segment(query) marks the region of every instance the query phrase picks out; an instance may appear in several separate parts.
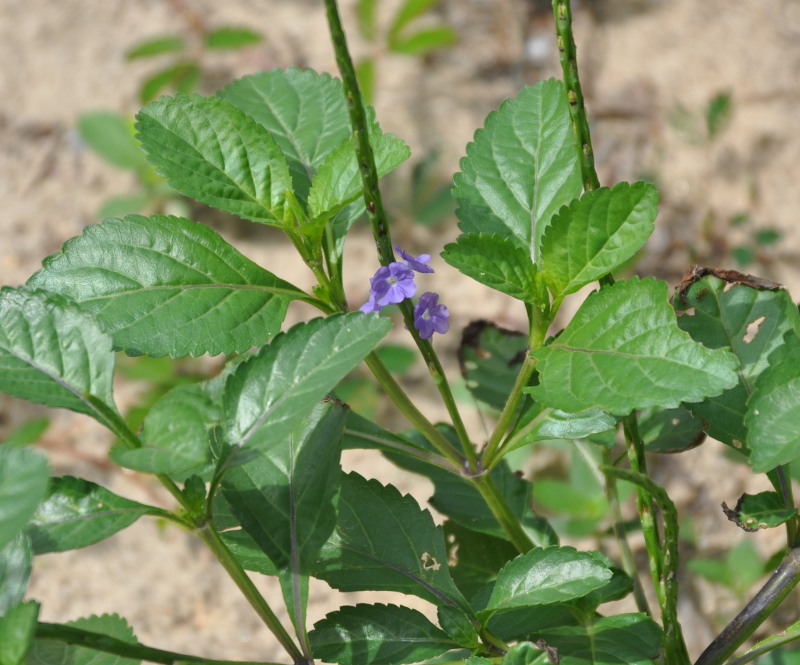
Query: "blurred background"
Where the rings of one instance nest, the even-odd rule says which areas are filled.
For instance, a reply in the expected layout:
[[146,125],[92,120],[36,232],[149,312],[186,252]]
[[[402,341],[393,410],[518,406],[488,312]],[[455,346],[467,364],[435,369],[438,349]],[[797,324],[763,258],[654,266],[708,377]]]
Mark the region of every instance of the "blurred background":
[[[301,66],[336,73],[321,0],[134,0],[0,0],[0,270],[3,285],[21,285],[63,242],[104,217],[134,212],[179,214],[209,224],[251,258],[300,286],[311,287],[312,277],[273,230],[213,212],[172,192],[140,157],[130,129],[134,113],[150,98],[180,90],[209,94],[241,75],[275,67]],[[654,234],[629,271],[655,275],[675,286],[693,264],[735,269],[786,284],[797,299],[800,289],[800,0],[593,0],[572,1],[579,61],[601,184],[646,178],[661,190],[661,210]],[[341,0],[342,14],[363,85],[383,127],[410,143],[413,158],[385,180],[384,193],[397,241],[410,251],[433,253],[443,300],[451,310],[452,333],[437,343],[453,374],[460,333],[472,319],[486,318],[505,328],[522,329],[526,316],[520,305],[470,282],[435,256],[458,233],[449,186],[467,144],[488,113],[526,84],[560,74],[549,0],[439,0],[409,18],[403,0]],[[150,521],[87,550],[38,559],[31,593],[44,602],[44,620],[73,619],[90,613],[119,612],[129,618],[143,643],[224,658],[260,659],[281,657],[226,578],[210,572],[211,557],[188,535]],[[655,472],[685,512],[686,555],[707,561],[683,587],[690,648],[697,653],[736,609],[781,543],[770,535],[746,535],[724,520],[719,502],[734,503],[742,491],[760,491],[718,443],[710,442],[680,459],[660,460]],[[106,461],[109,438],[88,419],[46,411],[0,395],[0,440],[13,435],[39,441],[49,451],[56,472],[88,476],[133,499],[163,500],[150,482],[113,471]],[[119,403],[134,424],[167,387],[217,371],[219,360],[120,360]],[[348,295],[353,308],[366,301],[367,279],[376,266],[368,228],[361,227],[349,243]],[[367,457],[360,472],[390,479],[423,501],[431,494],[425,484]],[[384,407],[356,375],[348,385],[354,400],[379,417]],[[569,480],[571,453],[554,447],[539,466]],[[426,391],[425,368],[408,366],[399,351],[395,359],[409,386]],[[322,600],[309,610],[312,622],[340,600],[321,587]],[[434,417],[445,417],[433,402],[425,408]],[[479,413],[472,424],[483,432]],[[734,558],[722,554],[735,545]]]

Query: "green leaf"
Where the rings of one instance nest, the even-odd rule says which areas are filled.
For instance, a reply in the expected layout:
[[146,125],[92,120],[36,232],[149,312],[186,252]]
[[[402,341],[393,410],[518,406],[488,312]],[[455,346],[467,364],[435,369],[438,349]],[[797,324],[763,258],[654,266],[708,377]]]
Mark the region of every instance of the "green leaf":
[[449,519],[444,525],[444,532],[451,549],[450,558],[456,562],[450,569],[451,575],[459,589],[470,599],[488,585],[496,580],[497,575],[506,563],[518,555],[518,551],[509,541],[471,530]]
[[512,434],[502,449],[505,453],[539,441],[562,439],[570,440],[586,438],[590,435],[608,431],[616,427],[617,419],[598,408],[593,408],[577,413],[569,413],[556,409],[549,408],[538,402],[528,402],[523,408]]
[[529,642],[524,642],[512,645],[502,660],[502,665],[545,665],[554,661],[550,656],[554,654],[549,654],[547,650],[539,647]]
[[748,430],[747,446],[751,450],[750,461],[754,472],[767,471],[781,464],[786,464],[800,457],[800,425],[797,420],[800,409],[800,366],[797,361],[800,356],[800,337],[789,331],[785,337],[786,342],[769,355],[769,366],[757,379],[753,393],[747,405],[748,409],[744,422]]
[[60,252],[45,259],[43,268],[29,279],[29,285],[67,295],[99,318],[112,336],[116,347],[124,349],[131,355],[170,356],[234,353],[265,344],[280,329],[290,300],[305,295],[300,290],[250,261],[209,228],[182,218],[156,215],[151,218],[131,215],[123,219],[108,219],[103,224],[86,227],[83,234],[67,241]]
[[325,581],[334,588],[344,591],[369,590],[387,590],[416,595],[437,605],[444,604],[455,605],[470,613],[470,607],[453,582],[448,571],[448,558],[441,527],[436,526],[429,512],[421,509],[412,497],[402,494],[392,486],[385,486],[374,480],[367,480],[355,473],[343,474],[338,507],[338,522],[333,535],[322,549],[315,576]]
[[484,624],[498,610],[568,602],[578,599],[604,586],[612,577],[612,571],[592,553],[577,551],[574,547],[535,548],[509,562],[500,572],[485,610],[479,613],[479,617]]
[[14,448],[4,444],[0,449],[0,549],[15,541],[18,535],[24,528],[45,496],[50,478],[49,468],[47,459],[43,454],[28,448]]
[[305,201],[312,177],[327,155],[351,137],[352,133],[341,81],[309,69],[290,68],[285,70],[277,69],[244,77],[228,85],[218,94],[243,111],[263,127],[274,138],[288,163],[295,192],[301,201]]
[[578,412],[591,408],[598,408],[615,415],[625,415],[636,409],[658,406],[665,408],[677,407],[681,402],[697,402],[711,395],[717,395],[736,384],[738,360],[725,349],[709,349],[694,341],[677,326],[674,314],[667,301],[667,285],[650,278],[642,280],[634,277],[592,293],[583,304],[565,330],[549,345],[532,353],[539,361],[540,385],[527,389],[534,397],[549,406],[571,412]]
[[369,41],[374,40],[377,23],[377,0],[357,0],[356,9],[356,14],[358,21],[359,32]]
[[18,534],[13,540],[0,547],[0,616],[4,615],[11,607],[21,602],[25,596],[32,567],[33,554],[31,550],[30,539],[25,532]]
[[355,606],[343,606],[316,623],[309,636],[314,657],[326,662],[344,665],[394,665],[419,662],[438,656],[458,646],[441,630],[434,625],[419,611],[402,606],[378,604],[359,604]]
[[52,478],[49,495],[39,506],[29,528],[34,554],[41,554],[81,548],[98,542],[125,528],[144,515],[164,516],[165,511],[121,497],[90,481],[70,476]]
[[688,311],[677,319],[679,327],[691,334],[694,339],[711,348],[728,348],[738,357],[740,364],[739,379],[736,385],[718,396],[713,396],[689,407],[694,415],[708,422],[707,432],[711,437],[738,448],[747,442],[748,436],[744,421],[748,406],[747,400],[753,392],[759,375],[768,367],[768,355],[784,343],[784,334],[789,330],[800,331],[800,315],[788,292],[782,289],[765,289],[734,281],[725,281],[710,274],[694,281],[688,288],[675,295],[676,309]]
[[11,447],[16,447],[36,443],[48,428],[50,424],[50,419],[46,417],[39,417],[26,421],[7,434],[1,444]]
[[49,406],[65,408],[92,416],[103,424],[109,423],[101,409],[113,410],[112,386],[114,362],[110,338],[93,318],[57,295],[34,291],[24,287],[16,289],[5,287],[0,290],[0,391]]
[[760,529],[772,528],[781,525],[794,517],[798,512],[796,508],[786,506],[784,500],[776,491],[765,491],[755,495],[743,494],[740,498],[734,510],[725,510],[726,514],[730,520],[735,522],[746,531],[756,531]]
[[223,407],[226,439],[230,445],[267,449],[280,443],[296,426],[298,419],[305,417],[314,406],[371,351],[386,334],[391,324],[390,320],[356,312],[349,314],[320,318],[296,325],[248,360],[239,365],[227,381],[223,398]]
[[469,324],[463,333],[461,344],[458,350],[459,363],[468,388],[475,398],[499,410],[503,408],[512,390],[518,373],[528,349],[527,336],[520,332],[503,329],[488,321],[480,320]]
[[139,93],[140,103],[145,104],[152,100],[165,90],[170,89],[186,93],[194,91],[197,87],[201,74],[199,66],[194,62],[178,62],[154,73],[142,83]]
[[132,124],[128,119],[117,113],[104,111],[90,111],[80,115],[77,122],[78,133],[83,141],[95,152],[108,162],[118,168],[139,171],[150,169],[135,138]]
[[470,233],[460,235],[456,242],[446,245],[441,255],[446,262],[468,276],[483,284],[522,301],[535,304],[539,301],[539,290],[536,283],[536,268],[532,262],[528,251],[506,238],[478,233]]
[[536,632],[536,636],[549,646],[557,650],[560,665],[651,665],[659,652],[661,644],[661,630],[657,624],[644,614],[620,614],[612,617],[597,617],[580,626],[552,628]]
[[691,449],[699,445],[705,440],[707,423],[697,418],[689,411],[682,407],[663,410],[656,408],[644,411],[639,418],[639,430],[647,452],[676,453]]
[[140,42],[128,50],[125,54],[125,58],[129,60],[154,56],[183,50],[185,46],[184,40],[179,36],[170,35],[151,39]]
[[352,411],[348,411],[342,444],[342,449],[375,449],[385,451],[411,451],[412,454],[417,455],[429,453],[430,449],[422,447],[407,438],[387,431],[369,419],[363,417]]
[[[132,644],[136,644],[137,640],[131,627],[125,619],[115,614],[105,614],[101,616],[95,615],[69,622],[65,625],[108,636]],[[141,661],[137,659],[123,657],[114,654],[83,647],[77,646],[69,649],[69,661],[66,665],[138,665]]]
[[[314,219],[328,219],[362,196],[362,177],[355,149],[355,143],[353,137],[348,137],[324,158],[313,178],[308,198],[309,215]],[[383,177],[410,156],[410,151],[407,145],[392,134],[383,134],[374,118],[374,111],[370,108],[367,113],[370,130],[370,140],[379,177]]]
[[225,26],[213,30],[207,33],[204,37],[205,46],[210,49],[237,49],[242,48],[256,44],[262,41],[262,37],[259,33],[247,28]]
[[461,172],[454,177],[454,196],[459,206],[457,211],[462,232],[496,234],[512,241],[527,251],[537,264],[540,258],[540,239],[545,228],[555,213],[580,195],[583,189],[576,146],[563,85],[559,80],[551,79],[523,89],[516,98],[503,103],[498,111],[489,114],[484,128],[475,134],[474,142],[467,146],[467,156],[461,160]]
[[175,98],[164,97],[145,106],[137,115],[136,129],[148,160],[171,186],[185,195],[216,208],[256,222],[282,226],[287,191],[292,189],[291,178],[284,155],[273,137],[259,124],[234,105],[218,97],[205,98],[199,95],[178,94]]
[[279,572],[276,566],[258,545],[249,533],[242,528],[221,532],[221,537],[241,566],[247,570],[270,576],[277,576]]
[[340,441],[344,426],[346,411],[342,405],[329,401],[317,404],[311,414],[295,424],[294,430],[278,444],[271,447],[268,454],[260,454],[246,463],[228,470],[223,478],[222,491],[233,512],[243,527],[279,569],[290,569],[296,574],[308,575],[319,550],[330,535],[336,523],[336,500],[341,472],[339,467]]
[[405,0],[398,10],[393,19],[389,29],[389,34],[391,38],[402,30],[412,21],[426,12],[432,9],[435,5],[439,4],[440,0]]
[[390,50],[397,53],[420,56],[437,49],[455,45],[458,40],[458,33],[452,28],[444,25],[420,30],[408,36],[398,36],[390,38],[389,45]]
[[0,618],[0,665],[22,665],[25,661],[26,654],[33,641],[40,605],[32,600],[24,603],[20,603],[8,609]]
[[178,481],[182,481],[194,474],[202,474],[210,462],[209,447],[209,430],[220,421],[219,408],[213,402],[201,385],[182,385],[169,391],[155,403],[145,418],[141,437],[143,447],[132,449],[119,443],[110,450],[110,457],[115,463],[127,468],[147,473],[163,473],[174,477]]
[[479,644],[479,637],[475,627],[469,617],[460,609],[456,607],[448,605],[440,605],[437,609],[437,618],[440,625],[446,634],[460,647],[475,650]]
[[611,189],[602,188],[586,193],[554,216],[541,238],[541,271],[556,301],[603,277],[622,265],[642,247],[653,230],[653,223],[657,214],[658,193],[652,184],[641,182],[630,184],[622,181]]

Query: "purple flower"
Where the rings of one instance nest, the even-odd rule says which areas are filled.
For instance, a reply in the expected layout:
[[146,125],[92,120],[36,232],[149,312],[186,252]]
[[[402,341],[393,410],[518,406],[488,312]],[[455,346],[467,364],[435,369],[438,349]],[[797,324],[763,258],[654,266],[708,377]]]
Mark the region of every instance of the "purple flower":
[[430,254],[420,254],[419,256],[415,257],[407,253],[395,244],[394,249],[399,253],[407,267],[419,273],[432,273],[435,271],[428,264],[431,258]]
[[414,326],[419,332],[420,337],[424,339],[430,339],[435,331],[441,334],[447,333],[449,327],[449,313],[446,306],[438,304],[438,294],[431,292],[426,292],[421,295],[418,303],[414,309]]
[[414,281],[414,273],[405,263],[394,262],[386,266],[381,266],[370,280],[371,286],[369,300],[359,309],[365,313],[379,311],[383,306],[400,303],[406,298],[412,297],[416,291],[416,285]]

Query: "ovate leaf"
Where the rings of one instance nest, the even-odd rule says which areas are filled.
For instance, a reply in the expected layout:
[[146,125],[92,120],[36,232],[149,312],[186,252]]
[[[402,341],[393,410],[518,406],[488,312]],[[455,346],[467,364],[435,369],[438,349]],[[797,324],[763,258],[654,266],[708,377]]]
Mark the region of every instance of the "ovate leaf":
[[[124,618],[116,614],[104,614],[102,615],[94,615],[66,623],[68,626],[107,636],[132,644],[136,644],[137,640],[132,628]],[[137,659],[125,657],[84,647],[75,647],[72,651],[69,665],[138,665],[141,661]]]
[[4,615],[11,607],[21,602],[25,596],[32,567],[33,555],[31,549],[30,540],[26,533],[19,533],[15,538],[0,548],[0,616]]
[[511,436],[502,449],[507,452],[540,441],[558,439],[579,439],[610,430],[616,426],[617,419],[598,408],[593,408],[577,413],[570,413],[548,407],[538,402],[529,402],[524,407]]
[[800,456],[800,425],[798,416],[800,409],[800,338],[792,332],[787,332],[785,343],[769,356],[769,366],[757,379],[754,391],[747,405],[748,409],[744,422],[748,430],[747,446],[751,451],[750,462],[754,471],[767,471],[776,466],[793,461]]
[[45,496],[50,476],[48,462],[44,455],[29,448],[14,448],[3,444],[0,448],[0,550],[16,540],[18,536],[35,512],[40,502]]
[[47,258],[42,269],[31,277],[29,285],[68,295],[99,318],[113,337],[115,345],[133,355],[145,353],[152,356],[179,356],[242,352],[253,346],[261,346],[279,331],[290,300],[303,295],[302,291],[250,261],[209,228],[179,217],[129,215],[123,219],[108,219],[102,224],[87,227],[82,235],[68,240],[60,252]]
[[57,295],[34,291],[23,287],[18,289],[0,288],[0,391],[52,407],[60,407],[90,415],[103,424],[108,422],[105,413],[113,409],[112,387],[114,360],[110,338],[92,317]]
[[143,472],[169,474],[180,482],[193,474],[201,474],[209,464],[209,429],[219,421],[219,409],[200,385],[184,385],[172,389],[156,402],[145,417],[141,439],[144,446],[133,449],[119,443],[111,449],[110,456],[114,462],[124,467]]
[[576,600],[604,586],[612,578],[612,572],[601,559],[588,552],[579,552],[574,547],[535,548],[509,562],[500,572],[486,608],[479,616],[484,623],[494,612],[499,610],[567,602]]
[[549,653],[547,649],[533,644],[529,642],[522,642],[512,646],[503,658],[502,665],[544,665],[553,661],[558,656],[557,652],[553,651]]
[[16,604],[3,614],[0,614],[0,665],[22,665],[25,661],[26,654],[33,641],[40,605],[33,601]]
[[29,530],[35,554],[63,551],[80,548],[96,543],[125,528],[145,514],[160,516],[164,514],[163,510],[123,498],[92,482],[71,476],[52,478],[48,497],[41,503],[32,520]]
[[305,417],[323,397],[367,355],[387,333],[391,323],[387,319],[356,313],[320,318],[294,326],[257,354],[238,366],[226,383],[223,404],[226,439],[230,445],[267,449],[278,444],[296,427],[298,419]]
[[705,438],[705,428],[709,425],[695,416],[685,408],[681,407],[673,409],[649,409],[640,414],[639,421],[639,430],[647,452],[676,453],[693,448],[701,444]]
[[653,406],[676,407],[682,402],[697,402],[710,395],[717,395],[736,384],[738,360],[726,349],[707,349],[678,328],[673,311],[667,301],[667,285],[650,278],[642,280],[634,277],[591,294],[564,331],[549,345],[532,353],[539,361],[540,385],[527,389],[538,400],[549,406],[571,412],[578,412],[591,408],[599,408],[614,415],[625,415],[634,409],[641,409]]
[[484,129],[476,133],[474,142],[467,146],[467,156],[461,160],[461,172],[454,177],[454,196],[459,206],[457,213],[462,231],[493,234],[507,238],[526,250],[538,264],[540,255],[540,239],[545,227],[560,208],[579,196],[582,190],[577,148],[572,130],[564,88],[562,82],[551,79],[523,89],[516,98],[503,103],[498,111],[488,115]]
[[744,419],[748,409],[747,400],[754,391],[757,378],[767,368],[769,355],[784,343],[784,335],[789,330],[800,331],[800,313],[786,290],[757,288],[743,281],[726,281],[711,274],[697,279],[675,296],[675,307],[687,312],[678,318],[679,327],[691,334],[694,339],[711,348],[729,348],[740,361],[739,379],[735,385],[718,396],[712,396],[689,407],[694,414],[708,422],[708,434],[726,444],[741,448],[748,440]]
[[728,509],[724,503],[723,508],[729,520],[733,521],[745,531],[754,531],[778,526],[786,522],[797,514],[797,510],[792,507],[787,507],[783,499],[776,491],[766,491],[755,495],[743,494],[737,502],[735,509]]
[[258,33],[248,28],[227,26],[214,29],[206,34],[204,39],[206,47],[210,49],[237,49],[256,44],[262,40],[262,36]]
[[552,293],[557,300],[610,273],[631,258],[643,245],[653,230],[653,223],[657,214],[658,193],[652,184],[641,182],[631,184],[623,182],[610,189],[602,188],[586,193],[554,216],[542,237],[541,271]]
[[459,236],[456,243],[446,245],[441,255],[446,262],[481,283],[525,302],[534,303],[541,302],[536,282],[536,269],[531,260],[530,253],[509,239],[494,235],[471,233]]
[[81,138],[88,146],[105,160],[116,167],[136,171],[149,170],[149,166],[135,139],[132,125],[129,119],[117,113],[105,111],[92,111],[82,114],[78,119],[77,128]]
[[471,530],[449,519],[444,525],[444,531],[451,548],[450,557],[453,562],[450,569],[451,574],[457,585],[468,598],[472,598],[482,589],[496,580],[497,575],[506,563],[518,555],[518,551],[509,541]]
[[199,95],[180,94],[173,98],[164,97],[145,106],[137,115],[136,129],[148,160],[173,188],[188,196],[208,205],[253,221],[280,226],[283,222],[287,191],[292,189],[291,177],[283,153],[269,132],[233,104],[217,97],[205,98]]
[[344,606],[316,623],[309,635],[313,655],[325,662],[347,665],[395,665],[418,662],[430,659],[458,646],[448,635],[434,625],[419,611],[401,606],[377,604],[372,605],[360,604],[355,606]]
[[429,511],[421,509],[412,497],[402,495],[393,486],[385,486],[374,480],[367,480],[355,473],[343,474],[338,507],[339,514],[336,529],[321,552],[316,575],[333,587],[344,591],[367,590],[387,590],[416,595],[433,603],[456,605],[469,612],[469,605],[452,581],[448,569],[448,558],[441,528],[435,525]]
[[454,45],[458,40],[458,33],[449,26],[444,25],[420,30],[408,36],[390,38],[389,48],[394,52],[410,55],[423,55],[436,49]]

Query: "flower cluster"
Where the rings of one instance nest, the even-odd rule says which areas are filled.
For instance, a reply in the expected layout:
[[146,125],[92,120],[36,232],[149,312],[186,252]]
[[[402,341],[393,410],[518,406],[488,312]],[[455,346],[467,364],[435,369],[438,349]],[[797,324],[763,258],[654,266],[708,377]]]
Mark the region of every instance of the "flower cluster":
[[[370,289],[369,300],[359,310],[366,313],[379,312],[383,306],[401,303],[404,299],[413,297],[416,292],[415,273],[433,273],[434,271],[429,265],[430,255],[424,254],[414,257],[395,245],[395,250],[401,255],[402,261],[393,262],[386,266],[381,266],[370,280]],[[414,309],[414,326],[419,332],[421,338],[430,339],[434,332],[445,333],[449,327],[447,307],[438,303],[438,293],[426,292],[421,295]]]

